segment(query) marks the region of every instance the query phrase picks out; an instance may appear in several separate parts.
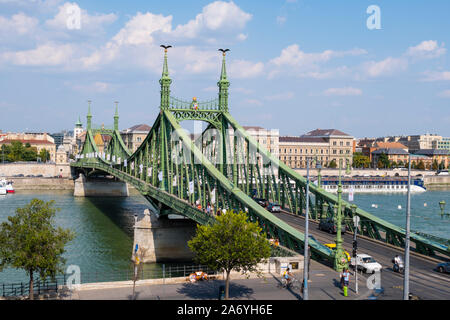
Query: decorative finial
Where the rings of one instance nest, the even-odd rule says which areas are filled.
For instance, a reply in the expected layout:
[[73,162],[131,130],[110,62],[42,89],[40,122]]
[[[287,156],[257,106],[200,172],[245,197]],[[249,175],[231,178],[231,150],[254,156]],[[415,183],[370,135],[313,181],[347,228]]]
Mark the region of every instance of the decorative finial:
[[167,49],[173,47],[170,45],[160,45],[160,47],[164,48],[164,52],[167,53]]
[[218,49],[218,51],[221,51],[223,55],[224,56],[225,56],[227,51],[230,51],[230,49]]

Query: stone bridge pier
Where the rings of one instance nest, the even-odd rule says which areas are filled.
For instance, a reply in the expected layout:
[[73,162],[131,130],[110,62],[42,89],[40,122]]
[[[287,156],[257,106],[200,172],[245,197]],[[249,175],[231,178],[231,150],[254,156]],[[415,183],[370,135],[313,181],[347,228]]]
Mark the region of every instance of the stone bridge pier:
[[134,229],[134,241],[132,255],[133,256],[137,243],[138,247],[138,254],[140,261],[145,263],[156,262],[180,262],[192,260],[194,256],[193,252],[188,247],[187,242],[195,235],[196,229],[196,222],[187,218],[173,219],[169,219],[166,215],[158,218],[157,212],[146,209],[143,213],[137,216]]
[[127,183],[113,179],[107,178],[101,178],[97,177],[93,178],[87,178],[82,174],[75,180],[74,187],[74,196],[79,197],[125,197],[129,195],[128,187]]

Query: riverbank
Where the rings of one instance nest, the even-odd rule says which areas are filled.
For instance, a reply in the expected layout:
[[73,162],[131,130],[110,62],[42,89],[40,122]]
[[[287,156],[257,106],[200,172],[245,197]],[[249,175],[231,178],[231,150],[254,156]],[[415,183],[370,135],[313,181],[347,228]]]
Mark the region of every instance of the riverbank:
[[25,190],[74,190],[74,180],[67,178],[33,178],[13,177],[6,179],[13,181],[13,186],[16,191]]

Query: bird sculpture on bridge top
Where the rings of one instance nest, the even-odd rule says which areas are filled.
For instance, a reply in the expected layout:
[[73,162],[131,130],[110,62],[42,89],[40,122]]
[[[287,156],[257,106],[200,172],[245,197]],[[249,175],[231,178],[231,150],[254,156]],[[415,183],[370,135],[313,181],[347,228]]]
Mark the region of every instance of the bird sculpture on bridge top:
[[161,45],[159,46],[165,49],[164,51],[167,52],[167,49],[173,47],[170,45]]
[[224,57],[226,53],[226,52],[231,50],[229,49],[218,49],[219,52],[220,50],[223,54]]

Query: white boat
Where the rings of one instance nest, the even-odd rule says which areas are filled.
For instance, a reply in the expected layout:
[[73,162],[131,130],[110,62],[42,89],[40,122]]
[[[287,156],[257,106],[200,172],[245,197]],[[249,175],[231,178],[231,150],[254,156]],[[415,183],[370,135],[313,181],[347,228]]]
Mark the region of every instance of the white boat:
[[[346,177],[341,179],[342,189],[342,193],[396,193],[407,192],[408,188],[407,177],[354,177],[350,178]],[[338,178],[332,177],[334,178],[328,178],[322,179],[321,188],[332,193],[336,193],[338,189]],[[411,179],[411,192],[416,193],[425,192],[426,190],[423,183],[423,179],[419,179]]]
[[6,181],[4,180],[0,180],[0,195],[6,195],[7,193],[6,185]]
[[11,181],[6,181],[5,179],[1,179],[3,180],[0,180],[0,195],[3,195],[9,193],[14,193],[15,191],[12,185],[13,182]]

